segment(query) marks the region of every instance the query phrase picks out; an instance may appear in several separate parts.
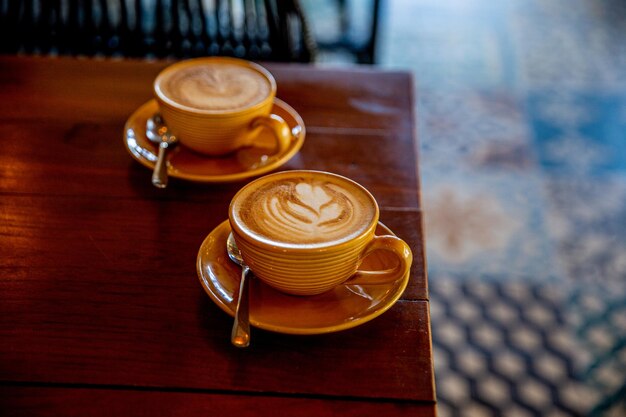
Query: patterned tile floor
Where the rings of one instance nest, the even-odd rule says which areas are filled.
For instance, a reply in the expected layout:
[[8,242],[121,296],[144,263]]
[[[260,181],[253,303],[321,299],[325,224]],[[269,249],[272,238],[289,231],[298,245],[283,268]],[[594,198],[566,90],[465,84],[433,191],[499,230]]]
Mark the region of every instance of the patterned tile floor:
[[[418,97],[417,112],[421,150],[435,364],[440,416],[626,416],[626,1],[620,0],[383,0],[378,61],[382,67],[408,69],[416,75]],[[368,3],[354,0],[356,7]]]

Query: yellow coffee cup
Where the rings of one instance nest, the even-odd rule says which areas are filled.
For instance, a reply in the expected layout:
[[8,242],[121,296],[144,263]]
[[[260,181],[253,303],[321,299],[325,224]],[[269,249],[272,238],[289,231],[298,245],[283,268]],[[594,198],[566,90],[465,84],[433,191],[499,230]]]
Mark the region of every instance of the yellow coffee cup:
[[[243,187],[232,199],[229,210],[229,218],[233,235],[246,263],[257,277],[269,285],[283,292],[296,295],[313,295],[322,293],[342,284],[387,284],[403,277],[409,271],[412,260],[411,250],[405,242],[393,235],[375,236],[379,215],[379,209],[376,200],[364,187],[345,177],[321,171],[285,171],[262,177]],[[382,271],[369,271],[359,270],[359,265],[366,256],[377,250],[389,251],[399,259],[395,268]]]
[[258,64],[241,59],[222,57],[207,57],[186,60],[170,65],[160,72],[154,81],[153,90],[163,118],[169,129],[179,140],[181,144],[194,151],[210,156],[219,156],[253,144],[260,130],[264,128],[270,129],[276,138],[275,154],[280,154],[288,148],[293,136],[286,122],[279,116],[271,113],[276,91],[276,81],[270,72]]

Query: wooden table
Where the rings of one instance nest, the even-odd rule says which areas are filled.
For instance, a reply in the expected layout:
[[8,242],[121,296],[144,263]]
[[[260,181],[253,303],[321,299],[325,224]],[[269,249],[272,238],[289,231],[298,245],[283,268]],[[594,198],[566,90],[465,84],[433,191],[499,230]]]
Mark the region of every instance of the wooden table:
[[226,218],[229,200],[244,183],[210,185],[171,180],[168,189],[155,189],[150,182],[151,172],[131,158],[122,144],[123,124],[136,108],[151,98],[151,82],[165,62],[115,61],[60,58],[0,57],[0,359],[0,408],[2,415],[151,415],[170,414],[193,415],[352,416],[435,415],[435,399],[427,285],[417,167],[412,79],[408,74],[364,69],[329,69],[292,65],[268,65],[279,83],[278,95],[300,113],[308,131],[302,151],[282,168],[326,170],[347,176],[368,187],[381,205],[381,221],[409,243],[415,256],[410,281],[401,299],[382,316],[350,330],[325,335],[291,336],[253,329],[252,347],[240,351],[229,343],[232,319],[212,303],[199,284],[194,263],[201,243],[209,232]]

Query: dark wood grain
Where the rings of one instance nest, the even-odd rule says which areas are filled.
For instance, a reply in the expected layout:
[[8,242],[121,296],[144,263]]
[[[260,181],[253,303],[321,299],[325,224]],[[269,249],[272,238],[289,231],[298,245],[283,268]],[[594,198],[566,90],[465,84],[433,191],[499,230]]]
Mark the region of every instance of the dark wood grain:
[[[426,301],[403,301],[372,322],[355,329],[327,336],[305,337],[284,336],[257,331],[253,347],[244,353],[232,349],[227,340],[232,319],[211,303],[198,283],[195,267],[195,258],[202,239],[226,216],[225,206],[179,202],[160,203],[155,211],[153,201],[11,195],[3,197],[2,252],[12,254],[3,263],[0,291],[4,296],[0,308],[0,333],[9,336],[0,338],[0,375],[21,381],[167,386],[224,389],[245,388],[256,391],[289,392],[360,396],[370,396],[371,386],[350,383],[353,379],[364,380],[373,375],[388,382],[378,387],[376,396],[424,400],[432,397],[429,374],[413,371],[432,367],[428,327],[428,310]],[[415,213],[382,213],[388,224],[399,228],[415,220]],[[230,378],[233,362],[241,366],[243,377]],[[411,294],[417,285],[415,277],[411,282]],[[330,382],[321,384],[315,374]],[[324,360],[314,360],[323,351]]]
[[233,395],[196,392],[192,393],[142,391],[117,389],[77,388],[4,387],[0,389],[0,410],[5,410],[4,417],[30,416],[103,416],[195,416],[199,415],[220,416],[257,417],[264,410],[270,410],[273,417],[313,417],[326,416],[359,417],[434,416],[432,404],[410,402],[356,401],[352,400],[307,398],[249,395]]
[[[136,274],[110,273],[109,282],[86,282],[75,286],[71,276],[61,277],[54,284],[38,276],[20,280],[18,274],[12,277],[20,289],[2,288],[14,294],[2,305],[1,314],[13,320],[2,319],[0,326],[3,337],[0,342],[1,374],[12,381],[133,386],[267,393],[356,397],[424,401],[432,400],[433,388],[428,370],[432,365],[429,343],[427,302],[400,301],[385,313],[385,319],[375,320],[348,331],[310,337],[289,336],[253,329],[253,345],[245,351],[233,349],[228,340],[232,319],[212,304],[191,277],[186,280],[171,279],[169,275],[158,273],[148,285]],[[85,297],[77,301],[76,293]],[[27,311],[18,306],[29,306]]]
[[[313,415],[331,415],[340,408],[356,415],[392,415],[410,411],[434,413],[434,394],[427,286],[412,112],[411,79],[407,74],[358,69],[324,70],[298,65],[270,65],[279,83],[279,95],[301,113],[308,130],[303,150],[283,169],[324,169],[351,177],[371,190],[381,206],[381,220],[410,244],[415,258],[409,285],[400,302],[370,323],[336,334],[299,337],[254,330],[252,348],[242,351],[230,347],[228,337],[232,320],[209,300],[196,279],[195,260],[202,239],[227,216],[228,203],[243,183],[215,185],[195,184],[174,179],[165,191],[150,185],[151,172],[132,160],[122,144],[122,127],[132,111],[151,98],[151,80],[168,63],[156,62],[0,57],[0,127],[4,131],[0,156],[0,378],[3,385],[0,407],[19,412],[70,414],[88,410],[89,402],[120,401],[119,414],[139,413],[138,402],[149,403],[147,410],[177,410],[183,401],[185,414],[209,409],[211,404],[246,415],[255,410],[252,404],[265,404],[268,410],[305,408]],[[63,405],[75,397],[76,407]]]
[[[103,198],[125,198],[142,199],[148,196],[199,201],[228,201],[233,195],[223,191],[239,189],[243,183],[228,186],[195,184],[173,179],[174,186],[165,190],[148,189],[151,172],[132,160],[122,144],[124,117],[117,122],[81,122],[69,118],[39,121],[25,120],[3,120],[0,115],[0,120],[6,131],[3,138],[4,148],[0,155],[3,176],[0,182],[0,192],[54,195],[94,195]],[[378,201],[381,207],[404,207],[417,208],[418,201],[415,183],[414,158],[412,152],[387,152],[390,145],[397,137],[392,135],[375,135],[363,136],[334,133],[317,134],[309,131],[302,152],[280,169],[313,169],[329,171],[350,177],[370,190]],[[385,173],[384,181],[380,180],[381,172]]]

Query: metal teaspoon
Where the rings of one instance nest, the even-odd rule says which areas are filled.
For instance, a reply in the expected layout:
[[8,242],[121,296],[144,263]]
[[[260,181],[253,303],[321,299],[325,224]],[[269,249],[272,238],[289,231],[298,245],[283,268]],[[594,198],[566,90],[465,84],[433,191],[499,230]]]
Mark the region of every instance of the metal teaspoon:
[[231,342],[234,346],[242,348],[249,346],[250,340],[249,311],[249,286],[246,281],[246,277],[249,271],[249,267],[244,262],[240,251],[235,241],[232,233],[230,233],[227,242],[227,250],[229,258],[238,265],[242,267],[241,277],[238,298],[235,312],[235,316],[231,336]]
[[177,138],[169,132],[161,116],[157,113],[152,117],[147,120],[146,127],[146,137],[153,142],[159,144],[159,150],[156,164],[155,165],[152,177],[152,184],[158,188],[165,188],[168,182],[168,178],[166,158],[166,154],[168,150],[176,146],[178,142]]

